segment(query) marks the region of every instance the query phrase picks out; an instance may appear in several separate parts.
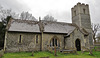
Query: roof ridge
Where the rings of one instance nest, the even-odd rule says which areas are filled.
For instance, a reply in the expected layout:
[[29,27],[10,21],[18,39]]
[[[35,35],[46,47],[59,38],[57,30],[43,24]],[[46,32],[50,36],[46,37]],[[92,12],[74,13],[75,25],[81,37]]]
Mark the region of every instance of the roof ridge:
[[15,19],[13,19],[15,22],[22,23],[34,24],[37,24],[39,21],[27,20]]
[[52,21],[43,21],[42,19],[42,22],[52,23],[56,23],[60,24],[58,23],[63,24],[69,24],[69,25],[73,23],[62,22],[58,22]]
[[12,20],[21,21],[33,21],[36,22],[33,20],[26,20],[18,19],[14,19]]

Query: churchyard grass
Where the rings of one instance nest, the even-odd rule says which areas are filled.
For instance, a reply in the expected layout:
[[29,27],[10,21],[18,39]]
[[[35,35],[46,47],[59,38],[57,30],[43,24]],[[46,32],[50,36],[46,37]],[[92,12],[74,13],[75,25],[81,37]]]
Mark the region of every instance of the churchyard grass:
[[64,54],[59,52],[57,52],[57,56],[54,56],[54,53],[46,52],[34,52],[32,57],[32,52],[25,52],[11,53],[5,53],[3,57],[1,58],[38,58],[43,57],[56,58],[100,58],[100,52],[95,52],[94,50],[93,55],[90,55],[89,52],[80,53],[82,52],[80,51],[81,52],[77,52],[77,54],[70,54],[72,53],[68,54]]

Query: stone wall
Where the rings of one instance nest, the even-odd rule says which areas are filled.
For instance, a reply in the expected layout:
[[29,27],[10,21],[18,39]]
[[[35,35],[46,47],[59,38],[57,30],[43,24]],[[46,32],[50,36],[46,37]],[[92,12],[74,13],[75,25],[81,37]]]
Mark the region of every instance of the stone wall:
[[65,43],[65,49],[69,49],[67,50],[71,49],[71,44],[72,46],[71,41],[73,41],[69,38],[71,37],[67,37],[65,41],[66,45]]
[[[6,51],[9,52],[14,52],[27,51],[33,51],[40,50],[40,34],[26,33],[22,33],[12,32],[8,32],[6,42]],[[21,43],[19,43],[20,34],[22,37]],[[38,43],[36,43],[36,35],[38,35]]]
[[83,33],[81,33],[79,29],[75,29],[70,35],[70,36],[66,38],[66,49],[67,49],[71,50],[69,49],[75,50],[76,48],[75,43],[76,39],[79,39],[80,41],[81,46],[81,50],[85,50],[82,48],[83,46],[87,48],[89,47],[89,40],[88,36],[85,37]]
[[[89,42],[88,40],[89,44],[88,46],[93,46],[93,34],[91,26],[91,22],[89,10],[89,5],[87,4],[82,3],[81,5],[81,3],[77,3],[77,5],[75,5],[72,9],[72,23],[74,23],[80,28],[84,28],[89,34],[88,38]],[[75,14],[76,12],[76,16]],[[83,37],[84,37],[84,36],[83,35]],[[87,39],[86,38],[86,40],[87,40]],[[83,44],[83,46],[84,46],[84,45]]]
[[89,10],[89,6],[86,4],[81,3],[83,4],[79,3],[76,3],[78,4],[76,5],[72,8],[72,23],[78,24],[77,25],[77,26],[85,28],[91,28],[91,25],[90,17],[89,13],[90,15]]
[[[27,33],[22,33],[12,32],[8,32],[6,42],[6,52],[14,52],[27,51],[39,51],[40,49],[40,45],[42,45],[42,52],[43,51],[49,50],[49,48],[53,49],[55,47],[51,46],[50,45],[50,40],[54,38],[56,38],[59,42],[59,46],[60,44],[59,48],[57,45],[57,47],[59,50],[64,48],[64,34],[51,34],[43,33],[43,35],[41,34]],[[19,43],[20,34],[22,37],[21,43]],[[38,43],[36,43],[36,35],[38,35]],[[42,41],[42,44],[40,42]],[[42,35],[43,37],[41,37]],[[42,38],[42,40],[40,39]]]
[[62,49],[64,48],[64,35],[62,34],[48,34],[44,33],[43,35],[42,44],[42,50],[44,51],[50,49],[48,47],[48,45],[51,49],[55,48],[52,46],[50,47],[50,40],[54,38],[58,39],[58,40],[60,43],[60,47],[57,48]]
[[81,46],[81,50],[83,51],[86,50],[82,47],[89,48],[90,47],[89,40],[89,35],[85,36],[80,30],[76,29],[74,33],[74,43],[75,45],[75,40],[78,39],[80,40]]
[[88,29],[91,29],[91,25],[90,16],[87,14],[80,14],[81,20],[81,27]]
[[[41,34],[29,33],[22,33],[12,32],[8,32],[6,42],[6,51],[9,52],[13,52],[28,51],[39,51],[40,49],[40,45],[42,45],[42,52],[43,51],[49,50],[50,49],[54,49],[54,46],[50,46],[50,41],[54,38],[56,38],[59,42],[59,46],[60,44],[59,48],[58,46],[56,47],[60,50],[64,49],[64,35],[66,34],[55,34],[43,33],[42,37],[41,36]],[[81,33],[79,29],[75,29],[70,35],[70,36],[66,38],[65,43],[65,49],[70,49],[68,50],[72,49],[76,49],[75,44],[76,39],[79,39],[81,44],[81,50],[83,50],[82,46],[83,47],[84,46],[85,47],[89,47],[89,41],[88,36],[85,37],[83,33]],[[22,37],[21,43],[19,43],[20,34]],[[36,35],[38,35],[38,43],[36,43]],[[42,39],[43,40],[39,40],[41,39],[42,38]],[[42,44],[40,42],[42,41]]]

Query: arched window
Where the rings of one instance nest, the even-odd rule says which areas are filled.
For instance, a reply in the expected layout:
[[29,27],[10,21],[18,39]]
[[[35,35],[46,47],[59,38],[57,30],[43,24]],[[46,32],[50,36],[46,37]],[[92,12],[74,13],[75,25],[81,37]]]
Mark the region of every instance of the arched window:
[[86,11],[84,8],[83,11],[84,15]]
[[50,46],[56,46],[60,47],[60,43],[58,39],[54,38],[50,41]]
[[21,43],[22,38],[21,34],[19,38],[19,43]]
[[36,35],[36,43],[38,43],[38,35]]
[[76,17],[76,11],[75,9],[74,14]]

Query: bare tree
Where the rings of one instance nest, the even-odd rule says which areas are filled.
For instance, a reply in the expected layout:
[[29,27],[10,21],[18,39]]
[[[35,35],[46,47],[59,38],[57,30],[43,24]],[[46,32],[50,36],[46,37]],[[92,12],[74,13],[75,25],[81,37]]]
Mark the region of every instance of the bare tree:
[[3,20],[7,18],[7,16],[11,16],[13,18],[18,19],[19,18],[19,14],[17,14],[10,9],[4,9],[1,5],[0,8],[0,16],[1,20]]
[[95,34],[93,34],[94,44],[96,42],[96,38],[95,37],[97,32],[100,28],[100,25],[98,24],[92,24],[93,33]]
[[43,18],[43,20],[48,21],[55,21],[56,22],[58,20],[54,19],[54,17],[47,15]]
[[100,33],[98,33],[96,37],[98,42],[100,42]]
[[9,16],[10,16],[15,19],[21,19],[28,20],[32,20],[37,21],[35,17],[33,16],[31,16],[33,15],[28,12],[23,12],[20,14],[16,14],[18,13],[14,12],[10,9],[4,9],[1,5],[0,7],[0,16],[1,20],[3,20],[7,18]]
[[20,15],[20,19],[25,20],[32,20],[37,21],[35,17],[33,16],[31,16],[33,15],[28,12],[22,12]]

